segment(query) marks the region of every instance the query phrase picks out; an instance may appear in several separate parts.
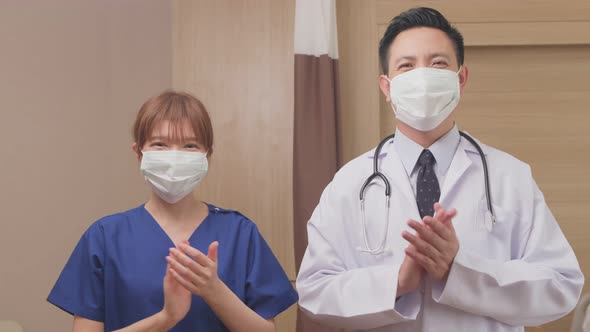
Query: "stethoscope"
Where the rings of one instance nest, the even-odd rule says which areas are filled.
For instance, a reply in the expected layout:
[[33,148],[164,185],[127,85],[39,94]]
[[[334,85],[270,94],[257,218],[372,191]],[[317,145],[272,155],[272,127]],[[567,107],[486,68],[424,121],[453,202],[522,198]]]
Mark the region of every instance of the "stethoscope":
[[[376,255],[380,254],[384,252],[387,239],[389,224],[389,213],[391,189],[389,181],[385,175],[379,171],[378,162],[381,150],[385,143],[393,139],[396,134],[392,134],[380,142],[375,150],[373,160],[373,172],[366,180],[360,190],[361,218],[361,224],[365,248],[359,248],[360,251]],[[381,179],[385,185],[386,207],[386,220],[383,239],[379,247],[375,249],[371,249],[369,244],[365,216],[365,192],[370,184],[377,179]],[[485,190],[487,206],[487,211],[484,220],[484,225],[490,233],[496,220],[493,212],[490,189],[487,162],[483,151],[477,142],[467,134],[460,131],[460,135],[469,141],[475,147],[479,154],[483,165]]]

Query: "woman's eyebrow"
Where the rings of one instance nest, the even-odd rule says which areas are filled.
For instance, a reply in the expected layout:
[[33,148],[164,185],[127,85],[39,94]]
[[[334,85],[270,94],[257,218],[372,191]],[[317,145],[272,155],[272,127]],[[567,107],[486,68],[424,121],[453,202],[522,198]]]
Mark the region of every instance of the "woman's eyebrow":
[[[171,139],[171,137],[169,136],[151,136],[153,137],[149,137],[148,140],[164,140]],[[196,136],[183,136],[179,139],[186,141],[198,141]]]

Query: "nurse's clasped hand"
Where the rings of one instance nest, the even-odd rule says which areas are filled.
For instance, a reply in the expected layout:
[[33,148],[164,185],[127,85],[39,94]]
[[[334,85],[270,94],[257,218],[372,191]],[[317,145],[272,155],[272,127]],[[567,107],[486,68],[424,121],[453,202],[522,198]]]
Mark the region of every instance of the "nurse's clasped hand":
[[168,265],[163,283],[164,295],[164,307],[162,311],[163,317],[166,322],[165,325],[171,328],[186,316],[191,307],[192,293],[179,283],[176,280],[172,275],[170,265]]
[[218,249],[219,243],[216,241],[210,244],[207,255],[189,245],[188,241],[184,241],[176,248],[170,248],[170,255],[166,258],[171,267],[171,273],[175,280],[192,293],[205,299],[207,299],[216,294],[218,290],[223,289],[223,282],[218,278],[217,269],[217,265]]
[[459,248],[459,243],[452,222],[457,213],[456,209],[445,210],[439,203],[435,203],[434,207],[435,211],[435,217],[425,216],[422,223],[412,220],[408,221],[408,225],[416,231],[416,236],[406,231],[402,235],[411,245],[406,250],[406,255],[410,257],[418,263],[434,280],[444,280],[446,279]]

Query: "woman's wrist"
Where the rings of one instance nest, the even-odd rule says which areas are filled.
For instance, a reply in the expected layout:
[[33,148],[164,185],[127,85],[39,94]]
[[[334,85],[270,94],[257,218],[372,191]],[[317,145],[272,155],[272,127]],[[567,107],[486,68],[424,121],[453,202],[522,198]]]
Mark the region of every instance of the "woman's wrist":
[[157,326],[158,326],[157,331],[168,331],[174,327],[174,326],[181,320],[174,317],[165,310],[163,308],[163,310],[159,312],[154,316],[156,316]]
[[224,298],[225,293],[229,291],[230,293],[231,291],[225,284],[221,279],[217,278],[211,285],[211,286],[207,291],[202,293],[201,296],[208,304],[212,301],[220,300],[220,299]]

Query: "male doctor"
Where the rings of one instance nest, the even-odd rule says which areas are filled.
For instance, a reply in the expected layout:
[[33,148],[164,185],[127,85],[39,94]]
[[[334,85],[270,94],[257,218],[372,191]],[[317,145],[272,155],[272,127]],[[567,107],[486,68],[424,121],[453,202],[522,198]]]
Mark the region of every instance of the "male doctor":
[[[368,331],[475,331],[479,332],[524,331],[524,326],[543,324],[564,316],[574,308],[579,298],[584,279],[573,251],[548,207],[528,165],[501,151],[461,136],[454,119],[454,110],[468,80],[468,68],[464,64],[463,36],[437,11],[429,8],[415,8],[402,13],[391,21],[379,45],[380,62],[383,72],[378,84],[398,119],[395,137],[385,142],[378,156],[378,168],[390,182],[391,192],[388,210],[384,181],[375,178],[364,191],[365,201],[362,210],[359,197],[363,183],[373,172],[373,150],[361,155],[344,166],[325,189],[307,227],[309,243],[297,279],[301,308],[314,319],[326,325]],[[486,197],[483,156],[487,162],[491,198]],[[482,157],[476,146],[482,146]]]

